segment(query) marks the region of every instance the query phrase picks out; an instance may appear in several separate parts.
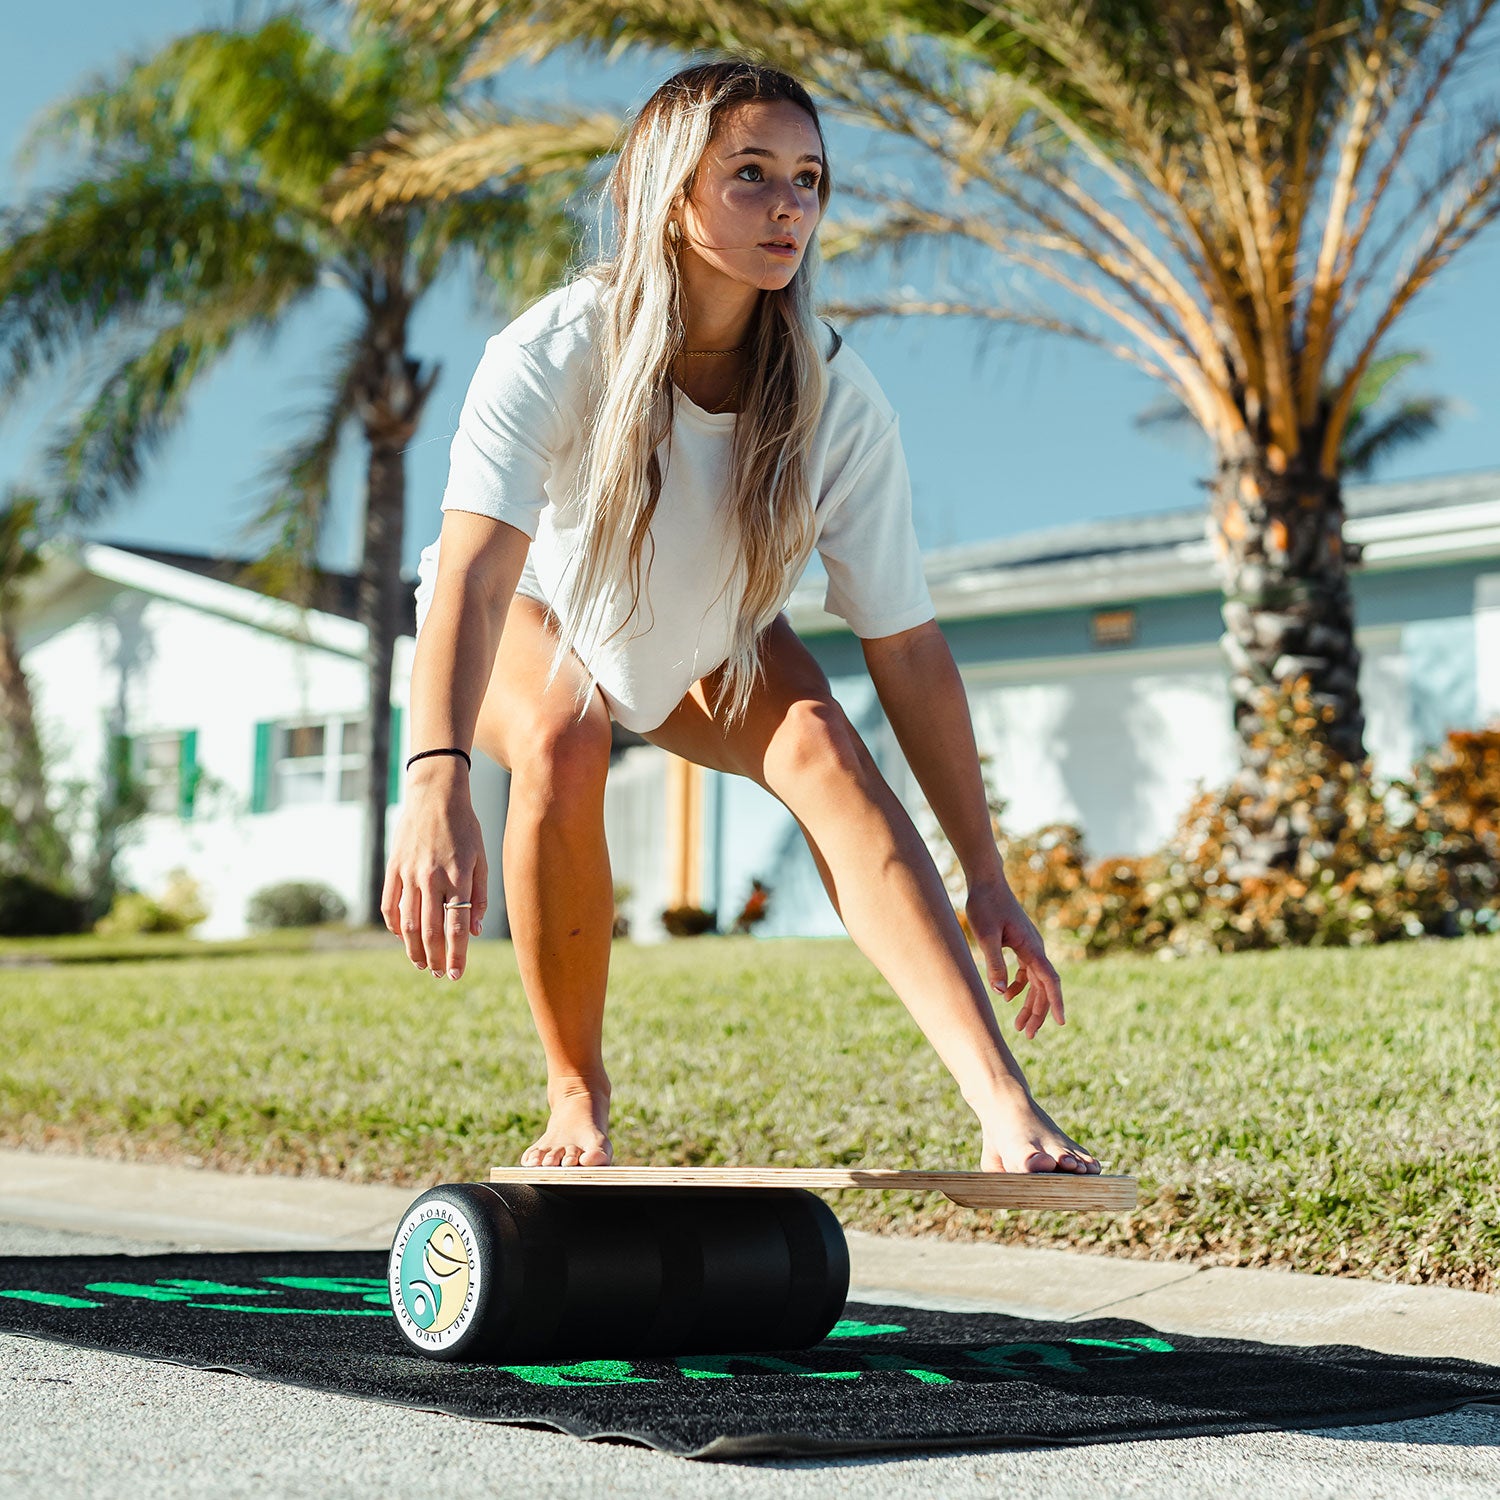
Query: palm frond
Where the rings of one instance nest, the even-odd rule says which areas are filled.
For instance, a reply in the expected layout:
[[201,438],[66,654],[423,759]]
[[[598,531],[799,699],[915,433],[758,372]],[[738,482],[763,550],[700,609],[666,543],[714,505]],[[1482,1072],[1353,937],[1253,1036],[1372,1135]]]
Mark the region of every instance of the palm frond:
[[1419,294],[1455,256],[1500,217],[1500,110],[1493,119],[1482,122],[1480,137],[1464,155],[1464,166],[1451,173],[1446,204],[1420,237],[1365,341],[1334,385],[1334,395],[1324,441],[1323,463],[1332,463],[1335,450],[1329,446],[1340,442],[1362,381],[1392,326]]
[[83,147],[98,161],[126,158],[161,161],[180,156],[199,175],[235,175],[311,209],[325,180],[389,122],[395,112],[438,98],[442,84],[429,59],[398,46],[392,36],[368,35],[354,51],[340,51],[309,30],[294,14],[283,14],[245,31],[210,28],[180,36],[153,54],[93,79],[88,87],[44,112],[21,148],[29,161],[46,145]]
[[1350,423],[1341,457],[1342,472],[1352,477],[1366,477],[1393,452],[1422,441],[1435,434],[1454,406],[1447,398],[1432,396],[1409,397],[1389,413],[1358,424]]
[[1349,430],[1353,434],[1358,423],[1374,404],[1379,402],[1389,386],[1401,378],[1408,369],[1428,362],[1428,357],[1424,352],[1415,350],[1397,350],[1371,361],[1351,403]]
[[330,513],[330,478],[342,436],[353,420],[359,383],[371,352],[363,329],[344,340],[331,360],[323,398],[303,436],[278,452],[257,478],[267,493],[237,533],[237,545],[264,549],[256,559],[242,568],[238,583],[305,608],[312,607],[316,597],[318,554]]
[[40,572],[46,563],[40,549],[45,527],[41,497],[29,490],[11,484],[0,501],[0,615],[4,614],[14,595],[15,585],[25,578]]
[[275,276],[252,279],[193,305],[149,339],[144,348],[122,360],[98,385],[94,400],[50,444],[43,459],[49,490],[49,519],[68,526],[95,519],[112,499],[131,491],[140,483],[145,458],[157,449],[182,418],[189,393],[198,379],[225,355],[243,333],[254,328],[268,333],[291,305],[310,289],[310,283]]
[[895,318],[918,316],[960,317],[1031,330],[1047,332],[1089,344],[1131,364],[1175,390],[1173,373],[1143,356],[1137,348],[1117,342],[1081,324],[1062,319],[1043,310],[987,304],[977,299],[939,299],[901,292],[861,301],[836,300],[824,303],[821,309],[826,315],[852,322],[884,317]]
[[[1142,296],[1120,263],[1106,250],[1068,233],[1067,228],[1044,214],[1045,232],[1010,226],[980,214],[942,213],[888,192],[875,195],[883,202],[883,213],[865,221],[840,221],[830,237],[832,259],[862,259],[877,251],[897,249],[924,238],[935,240],[969,239],[1063,290],[1091,314],[1114,323],[1129,336],[1127,341],[1105,335],[1066,315],[1054,314],[1055,331],[1085,330],[1072,334],[1158,376],[1180,392],[1206,430],[1214,431],[1225,419],[1215,408],[1218,396],[1196,360],[1191,341],[1171,318],[1171,310]],[[990,320],[1037,326],[1035,312],[1015,308],[1015,317],[994,305],[983,315]]]
[[[1427,360],[1421,351],[1394,351],[1372,362],[1356,394],[1339,458],[1340,472],[1351,477],[1368,476],[1378,464],[1396,450],[1419,442],[1434,434],[1456,405],[1448,398],[1431,395],[1408,396],[1388,412],[1380,409],[1391,387],[1408,369]],[[1151,404],[1135,416],[1136,426],[1178,428],[1192,420],[1192,414],[1179,400],[1169,398]]]
[[[379,10],[395,23],[417,29],[459,23],[471,29],[474,49],[463,75],[465,82],[487,77],[516,62],[537,61],[566,46],[612,59],[633,46],[695,54],[755,56],[795,73],[816,90],[835,113],[888,129],[916,129],[920,116],[933,121],[959,114],[968,132],[981,123],[994,94],[992,69],[975,69],[975,48],[964,43],[966,28],[936,36],[922,33],[919,19],[886,0],[733,0],[543,0],[463,0],[435,7],[426,0],[385,0]],[[978,110],[970,91],[985,102]]]
[[1193,421],[1192,413],[1181,402],[1174,399],[1163,398],[1150,404],[1135,415],[1134,422],[1137,427],[1180,427]]
[[[1408,160],[1411,147],[1473,46],[1482,27],[1493,11],[1496,0],[1480,0],[1476,3],[1447,8],[1458,13],[1451,29],[1440,24],[1445,18],[1443,11],[1433,7],[1410,22],[1412,29],[1402,40],[1408,71],[1422,82],[1419,89],[1401,91],[1404,115],[1379,168],[1364,194],[1364,203],[1341,248],[1338,271],[1340,291],[1347,290],[1355,261],[1398,172]],[[1424,56],[1435,50],[1436,55],[1420,73],[1417,68]],[[1419,201],[1427,194],[1418,192]]]
[[426,212],[412,248],[418,282],[428,284],[441,266],[460,254],[474,257],[475,273],[472,279],[476,311],[508,318],[561,282],[579,262],[587,224],[573,209],[582,184],[563,173],[531,188],[448,200]]
[[496,182],[522,189],[562,173],[578,180],[595,162],[616,150],[623,126],[618,117],[602,111],[545,118],[526,117],[509,111],[454,105],[436,106],[404,119],[360,151],[329,179],[327,194],[333,221],[379,213],[399,203],[442,202]]
[[303,240],[290,233],[279,209],[250,187],[206,179],[184,180],[173,170],[129,162],[111,176],[80,179],[0,217],[0,410],[32,374],[59,361],[104,329],[165,306],[205,307],[221,295],[234,296],[248,277],[259,285],[293,289],[310,285],[317,276],[317,257]]

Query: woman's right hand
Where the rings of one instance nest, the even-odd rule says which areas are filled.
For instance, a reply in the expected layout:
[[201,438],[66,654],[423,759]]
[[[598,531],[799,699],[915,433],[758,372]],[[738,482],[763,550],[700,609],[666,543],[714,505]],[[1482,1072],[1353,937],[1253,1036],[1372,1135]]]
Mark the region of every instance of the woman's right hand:
[[[427,770],[409,776],[406,802],[396,831],[386,873],[380,910],[389,929],[402,939],[415,966],[457,980],[465,970],[468,939],[479,934],[487,901],[488,872],[480,825],[473,809],[464,767]],[[473,902],[469,909],[446,913],[443,902],[453,899]]]

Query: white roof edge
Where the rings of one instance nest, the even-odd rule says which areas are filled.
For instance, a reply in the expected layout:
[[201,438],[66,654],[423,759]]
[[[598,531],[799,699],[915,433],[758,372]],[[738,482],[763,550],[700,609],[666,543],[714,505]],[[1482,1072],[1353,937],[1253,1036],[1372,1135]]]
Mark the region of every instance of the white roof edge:
[[[929,586],[939,621],[1085,607],[1103,607],[1115,602],[1219,591],[1211,546],[1206,539],[1037,563],[994,564],[957,571],[949,564],[937,578],[928,558]],[[1345,523],[1345,536],[1364,547],[1362,571],[1379,571],[1488,557],[1500,558],[1500,498],[1421,510],[1351,517]],[[810,634],[848,632],[847,623],[822,608],[826,580],[820,577],[799,583],[786,608],[793,627]]]
[[[1008,565],[1003,549],[1024,545],[1033,548],[1031,561],[1048,556],[1042,548],[1049,547],[1056,562],[1072,556],[1153,548],[1184,540],[1184,527],[1190,533],[1200,532],[1209,508],[1205,505],[1176,507],[1169,510],[1123,514],[1036,528],[1011,536],[949,546],[928,551],[924,557],[932,573]],[[1424,510],[1481,505],[1500,497],[1500,469],[1486,469],[1407,480],[1349,483],[1342,486],[1346,512],[1351,521],[1384,519],[1394,515],[1419,517]]]
[[361,623],[317,609],[306,609],[235,585],[102,543],[86,541],[77,548],[78,562],[95,575],[333,652],[358,658],[365,656],[367,632]]

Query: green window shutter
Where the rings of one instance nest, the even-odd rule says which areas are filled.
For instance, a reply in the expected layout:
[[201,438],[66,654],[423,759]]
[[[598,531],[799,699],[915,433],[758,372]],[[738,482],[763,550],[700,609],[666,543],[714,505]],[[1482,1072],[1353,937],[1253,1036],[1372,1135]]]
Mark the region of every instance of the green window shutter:
[[252,786],[251,813],[262,813],[268,811],[271,771],[271,759],[274,722],[256,722],[255,728],[254,766]]
[[395,805],[400,800],[403,758],[401,737],[402,733],[403,711],[401,707],[393,704],[390,711],[391,717],[387,806]]
[[182,732],[179,747],[179,816],[185,820],[193,818],[195,795],[199,775],[196,759],[196,746],[197,730],[192,729]]

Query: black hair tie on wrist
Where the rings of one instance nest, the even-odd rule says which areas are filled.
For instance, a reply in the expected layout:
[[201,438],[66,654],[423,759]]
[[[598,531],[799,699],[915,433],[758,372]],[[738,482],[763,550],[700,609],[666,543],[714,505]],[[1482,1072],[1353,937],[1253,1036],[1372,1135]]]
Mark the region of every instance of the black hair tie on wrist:
[[446,754],[461,755],[470,769],[472,769],[472,762],[468,753],[457,747],[449,747],[420,752],[410,757],[406,763],[406,769],[409,769],[413,762],[427,756]]

